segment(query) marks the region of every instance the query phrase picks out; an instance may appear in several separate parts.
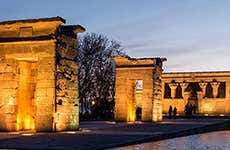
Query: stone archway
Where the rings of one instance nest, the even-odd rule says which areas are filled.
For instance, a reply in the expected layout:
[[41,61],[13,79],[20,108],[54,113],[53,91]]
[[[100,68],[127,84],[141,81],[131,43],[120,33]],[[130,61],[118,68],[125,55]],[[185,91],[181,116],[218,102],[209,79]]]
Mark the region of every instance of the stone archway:
[[162,106],[161,101],[162,97],[161,92],[162,88],[161,87],[161,83],[162,63],[165,59],[158,58],[138,59],[131,58],[118,56],[113,58],[116,64],[116,71],[115,94],[115,120],[118,121],[134,122],[136,119],[137,99],[136,99],[138,92],[137,93],[136,82],[138,81],[142,81],[142,85],[141,96],[139,95],[141,106],[141,121],[162,121]]

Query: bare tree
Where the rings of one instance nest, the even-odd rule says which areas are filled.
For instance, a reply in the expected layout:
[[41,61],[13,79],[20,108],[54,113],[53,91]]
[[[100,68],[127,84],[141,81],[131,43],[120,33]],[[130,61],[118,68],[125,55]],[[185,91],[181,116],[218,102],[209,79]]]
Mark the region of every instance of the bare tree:
[[115,41],[110,40],[105,36],[93,33],[88,33],[79,39],[79,55],[78,59],[79,63],[79,95],[81,107],[81,112],[88,114],[92,111],[91,116],[95,118],[99,118],[104,119],[109,118],[109,115],[113,114],[114,98],[114,84],[115,86],[114,79],[115,79],[114,74],[115,74],[114,69],[114,64],[111,56],[119,55],[123,55],[125,54],[122,49],[119,43]]

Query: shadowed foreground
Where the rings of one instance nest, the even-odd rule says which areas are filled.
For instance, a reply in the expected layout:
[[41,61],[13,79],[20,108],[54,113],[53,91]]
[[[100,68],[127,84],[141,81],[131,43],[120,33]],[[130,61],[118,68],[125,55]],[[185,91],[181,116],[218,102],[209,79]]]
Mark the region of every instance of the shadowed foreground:
[[140,123],[131,124],[110,122],[102,121],[82,122],[80,131],[72,132],[44,133],[27,134],[18,132],[12,133],[0,132],[0,148],[7,148],[30,149],[102,149],[128,145],[133,144],[144,142],[161,140],[170,138],[183,136],[212,131],[229,129],[230,119],[213,119],[182,119],[170,120],[166,119],[162,122],[158,123]]

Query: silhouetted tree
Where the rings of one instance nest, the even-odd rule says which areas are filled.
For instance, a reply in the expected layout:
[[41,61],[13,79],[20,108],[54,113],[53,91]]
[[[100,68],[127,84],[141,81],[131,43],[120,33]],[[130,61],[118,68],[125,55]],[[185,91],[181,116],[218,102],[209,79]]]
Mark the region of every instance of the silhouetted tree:
[[111,56],[121,55],[125,55],[120,45],[118,42],[110,40],[105,36],[98,34],[92,33],[88,33],[79,39],[79,55],[78,59],[79,65],[79,90],[80,108],[82,113],[88,114],[91,112],[93,118],[97,118],[104,119],[110,118],[113,113],[114,102],[113,98],[114,98],[114,68],[114,63]]

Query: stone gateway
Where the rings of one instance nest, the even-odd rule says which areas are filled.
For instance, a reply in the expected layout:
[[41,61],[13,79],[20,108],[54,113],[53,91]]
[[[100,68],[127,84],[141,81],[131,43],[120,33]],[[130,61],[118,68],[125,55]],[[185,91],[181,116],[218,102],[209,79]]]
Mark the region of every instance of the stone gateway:
[[21,20],[0,22],[0,130],[5,131],[22,131],[26,130],[45,131],[51,131],[74,130],[78,129],[79,125],[78,106],[79,102],[78,97],[78,67],[75,60],[77,55],[76,49],[77,47],[77,33],[83,32],[85,29],[79,25],[62,25],[66,21],[60,17],[56,17],[52,18],[48,18]]
[[115,120],[120,121],[133,122],[137,120],[144,121],[152,121],[154,122],[162,120],[162,93],[161,88],[162,90],[161,84],[162,62],[167,59],[161,58],[142,58],[138,59],[118,56],[113,58],[116,64],[116,70],[115,93]]

